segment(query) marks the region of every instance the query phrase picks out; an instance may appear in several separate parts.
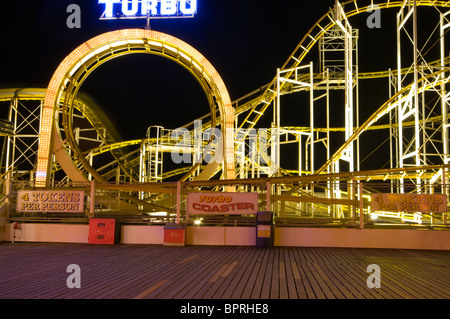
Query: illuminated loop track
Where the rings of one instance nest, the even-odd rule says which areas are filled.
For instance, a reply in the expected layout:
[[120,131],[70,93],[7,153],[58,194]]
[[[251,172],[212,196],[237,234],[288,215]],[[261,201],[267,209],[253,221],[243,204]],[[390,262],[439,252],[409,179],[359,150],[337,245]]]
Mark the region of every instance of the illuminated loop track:
[[64,59],[54,74],[47,89],[41,122],[40,139],[36,177],[37,185],[45,185],[50,162],[49,158],[52,132],[52,127],[55,109],[59,108],[61,99],[64,97],[62,122],[65,129],[67,142],[71,145],[76,157],[82,165],[82,170],[91,174],[98,180],[103,180],[101,176],[96,172],[82,154],[73,137],[70,117],[73,102],[76,97],[77,93],[86,77],[104,62],[116,57],[134,53],[148,53],[163,56],[177,62],[188,70],[198,81],[204,90],[211,108],[212,121],[215,122],[215,110],[219,109],[222,124],[225,173],[225,178],[234,178],[233,129],[234,114],[230,99],[224,83],[215,69],[199,52],[184,42],[169,35],[154,31],[137,29],[126,29],[107,33],[96,37],[82,44]]

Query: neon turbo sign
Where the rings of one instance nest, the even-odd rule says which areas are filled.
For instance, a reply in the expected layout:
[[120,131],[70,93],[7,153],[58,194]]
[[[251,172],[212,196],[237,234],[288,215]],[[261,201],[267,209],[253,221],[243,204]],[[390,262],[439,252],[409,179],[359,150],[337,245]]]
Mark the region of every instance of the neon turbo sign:
[[99,0],[99,4],[105,4],[105,10],[100,19],[135,18],[143,17],[144,18],[149,16],[153,18],[187,17],[193,17],[197,10],[197,0]]

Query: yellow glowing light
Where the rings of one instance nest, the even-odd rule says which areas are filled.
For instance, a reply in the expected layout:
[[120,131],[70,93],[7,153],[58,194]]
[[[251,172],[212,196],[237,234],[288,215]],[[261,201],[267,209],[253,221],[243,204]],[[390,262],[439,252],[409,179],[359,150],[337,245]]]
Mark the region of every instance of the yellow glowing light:
[[129,42],[125,41],[116,41],[118,42],[114,42],[110,44],[111,47],[122,46],[127,44]]
[[162,43],[153,41],[148,41],[148,45],[149,44],[153,46],[155,46],[162,47],[163,45]]
[[138,40],[133,39],[126,41],[131,44],[142,44],[145,42],[142,40]]
[[134,44],[145,48],[146,42],[150,45],[166,48],[173,53],[177,53],[188,61],[192,66],[201,72],[193,74],[197,77],[202,77],[212,88],[221,113],[223,131],[225,135],[224,142],[224,174],[227,179],[235,179],[234,160],[234,136],[233,132],[234,120],[234,110],[226,86],[218,73],[207,59],[191,46],[181,40],[174,37],[157,31],[140,29],[125,29],[105,33],[88,40],[73,51],[62,61],[53,75],[47,88],[41,120],[38,159],[36,174],[36,186],[45,186],[49,165],[51,137],[55,106],[59,103],[59,99],[66,91],[67,80],[76,81],[77,79],[71,79],[84,64],[88,62],[92,65],[99,62],[94,59],[107,50],[119,50],[123,45]]

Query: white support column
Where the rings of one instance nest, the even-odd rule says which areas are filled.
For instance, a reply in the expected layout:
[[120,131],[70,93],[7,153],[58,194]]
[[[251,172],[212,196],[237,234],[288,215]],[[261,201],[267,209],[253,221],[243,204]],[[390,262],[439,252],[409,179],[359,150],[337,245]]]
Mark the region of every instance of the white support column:
[[[345,79],[344,77],[345,85],[345,140],[347,140],[353,135],[354,125],[353,86],[353,30],[348,20],[341,4],[336,0],[335,15],[335,21],[337,26],[341,29],[344,34],[345,48]],[[348,162],[350,172],[354,171],[354,146],[351,142],[348,147],[344,152],[342,159]]]
[[[13,148],[14,144],[13,137],[8,136],[7,139],[6,155],[5,170],[13,172],[13,167],[10,167],[10,163],[13,163],[13,160],[11,160],[11,156],[12,156],[11,152],[15,150]],[[17,112],[17,108],[15,106],[17,102],[17,98],[14,99],[10,101],[9,119],[8,117],[9,121],[13,123],[14,127],[14,132],[16,132],[16,122],[13,118],[13,114],[14,114],[13,110],[15,110],[15,112]]]
[[[444,164],[448,164],[450,159],[449,154],[449,142],[448,138],[449,134],[449,129],[450,125],[448,119],[448,112],[449,108],[450,98],[447,94],[445,84],[441,84],[441,103],[442,125],[443,160]],[[446,29],[450,28],[450,24],[449,20],[446,16],[450,16],[450,10],[445,13],[441,13],[440,18],[440,45],[441,67],[442,71],[445,67],[445,42],[444,38]],[[447,172],[448,171],[446,168],[442,168],[442,194],[450,194],[449,189],[446,187],[449,183]],[[441,77],[443,80],[446,76],[445,72],[441,73]],[[444,214],[446,220],[447,215],[448,214]]]
[[[421,146],[420,131],[420,123],[419,104],[419,100],[418,83],[419,79],[418,74],[419,70],[418,59],[418,42],[417,31],[418,33],[417,24],[417,11],[416,0],[413,0],[413,35],[414,65],[414,90],[415,124],[415,165],[419,167],[421,163],[420,158],[420,150]],[[417,176],[416,180],[418,185],[418,190],[420,193],[420,188],[421,178]],[[423,151],[426,152],[425,148]]]
[[[447,95],[445,84],[441,84],[441,102],[442,124],[442,136],[444,165],[449,163],[449,151],[448,130],[449,126],[448,117],[448,106],[449,98],[445,95]],[[450,15],[450,11],[444,13],[446,14],[441,13],[440,20],[440,47],[441,67],[442,71],[445,67],[445,40],[444,42],[445,29],[450,28],[450,23],[446,17]],[[445,72],[441,73],[441,77],[443,80],[446,76]]]
[[[314,166],[314,158],[315,154],[314,150],[315,146],[314,125],[314,75],[313,63],[311,62],[310,64],[301,66],[294,68],[281,71],[277,70],[277,106],[274,110],[274,128],[279,131],[277,141],[280,143],[279,135],[285,133],[281,128],[281,123],[279,122],[280,116],[280,93],[279,88],[283,82],[292,84],[295,90],[309,90],[310,105],[309,106],[310,115],[309,120],[310,124],[309,128],[309,132],[305,134],[309,137],[305,139],[305,169],[310,171],[312,175],[315,169]],[[277,166],[279,164],[279,148],[278,150]],[[301,156],[300,151],[300,145],[299,148],[299,161]],[[305,70],[309,73],[300,73]],[[301,170],[300,165],[299,163],[299,170]]]
[[[275,175],[279,175],[280,161],[280,136],[281,122],[280,118],[281,114],[280,115],[281,110],[280,99],[280,70],[278,67],[277,72],[277,91],[276,108],[276,112],[274,121],[275,129],[275,137],[276,145],[274,149],[276,153],[273,157],[273,161],[274,159],[277,170]],[[273,164],[272,162],[272,166],[273,168]]]
[[[412,64],[414,76],[412,85],[412,89],[403,103],[403,96],[399,96],[398,111],[398,124],[399,128],[398,147],[399,151],[398,155],[399,161],[399,167],[401,168],[408,164],[404,161],[413,158],[413,161],[409,160],[410,165],[421,166],[420,154],[422,145],[421,142],[420,127],[419,92],[418,84],[419,76],[418,54],[417,21],[417,13],[416,0],[405,0],[401,8],[397,14],[397,81],[397,87],[398,91],[402,90],[404,79],[402,78],[401,33],[409,19],[412,17],[413,29],[413,39],[411,40],[413,49],[413,62]],[[404,138],[406,138],[405,129],[403,123],[407,121],[411,121],[411,116],[414,122],[414,132],[405,149],[404,144]],[[417,176],[416,180],[418,192],[420,190],[421,178]],[[403,192],[403,179],[400,179],[401,186],[399,191]],[[406,15],[404,10],[407,10]]]
[[314,164],[315,153],[314,152],[314,99],[314,85],[313,62],[310,62],[309,69],[310,67],[309,73],[310,71],[310,131],[311,135],[310,146],[310,157],[311,155],[310,164],[311,162],[310,167],[311,174],[314,174],[315,169]]

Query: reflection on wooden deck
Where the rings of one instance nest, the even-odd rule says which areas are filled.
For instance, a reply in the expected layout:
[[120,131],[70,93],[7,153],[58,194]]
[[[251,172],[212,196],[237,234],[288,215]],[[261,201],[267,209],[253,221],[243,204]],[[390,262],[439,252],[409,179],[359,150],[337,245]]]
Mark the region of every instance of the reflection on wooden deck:
[[[97,245],[79,244],[1,243],[0,248],[0,299],[160,299],[381,299],[450,299],[450,251],[442,251],[293,247],[276,247],[272,248],[205,246],[168,247],[153,245]],[[373,263],[380,267],[380,288],[369,288],[366,281],[371,274],[367,269]],[[75,273],[67,272],[67,267],[73,263],[80,267],[80,288],[68,288],[67,279]]]

